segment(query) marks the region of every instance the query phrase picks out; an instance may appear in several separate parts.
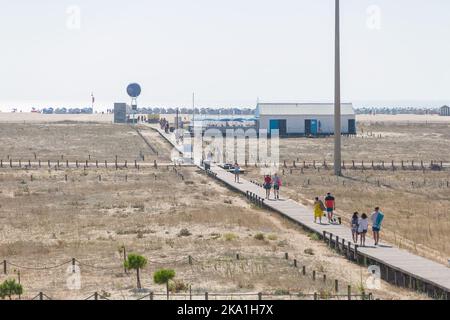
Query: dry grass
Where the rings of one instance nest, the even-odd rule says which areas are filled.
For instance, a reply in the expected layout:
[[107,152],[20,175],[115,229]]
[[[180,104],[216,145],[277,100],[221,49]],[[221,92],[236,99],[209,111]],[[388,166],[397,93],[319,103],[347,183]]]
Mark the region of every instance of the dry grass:
[[[359,161],[363,160],[368,162],[372,160],[377,161],[382,160],[388,163],[392,160],[441,161],[439,160],[450,162],[450,150],[448,146],[450,142],[450,123],[401,123],[403,124],[375,122],[358,124],[358,137],[343,137],[342,144],[342,158],[348,163],[352,160]],[[280,159],[291,162],[297,159],[302,160],[314,160],[322,162],[325,160],[329,162],[333,160],[334,141],[333,137],[314,139],[301,139],[297,138],[280,140]]]
[[[380,206],[386,215],[384,237],[396,245],[446,264],[450,253],[450,199],[448,195],[450,190],[447,184],[450,180],[450,172],[446,170],[442,171],[403,170],[399,168],[395,170],[344,170],[344,178],[334,178],[332,170],[316,169],[310,167],[301,173],[300,169],[294,169],[292,175],[289,168],[285,170],[283,193],[296,200],[308,205],[315,196],[323,196],[328,192],[334,193],[337,198],[338,211],[348,220],[354,211],[372,213],[374,206]],[[389,168],[389,160],[415,160],[417,167],[420,160],[429,161],[450,161],[450,148],[446,147],[450,143],[449,124],[393,124],[389,125],[376,123],[369,126],[361,126],[365,138],[344,138],[343,157],[350,164],[350,159],[363,160],[368,164],[371,160],[378,161],[385,160]],[[281,154],[288,159],[322,160],[332,161],[332,138],[314,139],[297,139],[281,140]],[[247,175],[261,180],[261,170],[251,170]],[[381,134],[381,138],[375,137]]]
[[[152,283],[152,273],[160,267],[176,269],[179,288],[192,283],[193,292],[250,292],[266,291],[310,293],[316,291],[326,295],[332,292],[333,280],[338,278],[343,288],[350,283],[356,291],[366,271],[330,251],[323,243],[303,232],[300,228],[272,213],[253,207],[242,197],[230,191],[192,168],[181,169],[185,179],[181,180],[172,170],[164,168],[134,170],[97,169],[92,167],[85,171],[76,169],[55,170],[14,170],[7,168],[0,170],[0,259],[22,266],[51,266],[66,262],[74,257],[81,261],[82,290],[72,292],[65,287],[67,278],[71,273],[70,263],[54,269],[37,270],[8,266],[9,275],[0,274],[0,281],[8,277],[16,277],[19,270],[26,297],[30,297],[42,291],[54,298],[83,298],[97,291],[116,299],[137,297],[134,289],[135,279],[133,274],[124,275],[120,248],[124,245],[127,251],[141,254],[149,258],[149,264],[142,274],[143,286],[148,290],[164,291]],[[66,141],[65,145],[48,140],[44,132],[57,132],[67,125],[55,124],[38,128],[31,126],[31,134],[23,127],[24,135],[32,138],[33,143],[24,138],[10,149],[17,155],[27,156],[31,150],[22,150],[27,146],[40,154],[52,154],[69,150],[75,158],[88,152],[82,141]],[[81,124],[84,139],[90,140],[99,130],[137,139],[126,127]],[[401,299],[423,297],[386,285],[381,290],[374,292],[377,297]],[[111,146],[95,155],[104,158],[121,149],[107,138],[100,138]],[[326,274],[330,282],[312,281],[311,270]],[[304,276],[292,266],[292,258],[297,258],[299,266],[306,266],[308,274]],[[5,129],[1,138],[6,141],[19,133]],[[192,266],[187,263],[189,254],[194,258]],[[289,252],[290,261],[284,260],[284,252]],[[238,252],[241,260],[235,260]],[[67,173],[68,181],[63,178]]]
[[164,142],[160,140],[157,133],[149,129],[143,130],[146,137],[153,143],[156,150],[160,153],[160,158],[149,148],[133,129],[125,125],[116,125],[104,123],[78,123],[70,121],[50,124],[1,124],[0,129],[0,157],[4,162],[8,159],[27,161],[37,159],[44,161],[68,160],[72,161],[79,160],[83,161],[89,159],[102,161],[107,160],[112,162],[117,154],[119,161],[143,160],[140,155],[144,155],[146,161],[152,161],[156,159],[168,162],[171,148]]

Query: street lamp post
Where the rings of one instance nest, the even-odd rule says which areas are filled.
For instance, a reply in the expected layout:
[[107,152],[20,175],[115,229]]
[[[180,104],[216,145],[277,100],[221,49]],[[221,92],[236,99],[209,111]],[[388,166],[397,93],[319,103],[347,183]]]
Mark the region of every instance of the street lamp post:
[[335,176],[342,176],[341,159],[341,103],[340,80],[340,0],[335,0],[335,98],[334,105],[335,117],[334,121],[335,133],[334,165]]

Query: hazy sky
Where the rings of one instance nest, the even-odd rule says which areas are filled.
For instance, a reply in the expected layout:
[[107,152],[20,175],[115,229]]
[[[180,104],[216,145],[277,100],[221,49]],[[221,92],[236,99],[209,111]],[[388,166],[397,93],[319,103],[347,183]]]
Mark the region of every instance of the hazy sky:
[[[190,105],[191,93],[196,91],[198,105],[254,105],[258,96],[263,101],[332,100],[333,88],[334,0],[130,0],[126,1],[102,0],[18,0],[12,1],[0,0],[0,107],[20,106],[75,105],[89,105],[91,90],[95,93],[98,106],[110,107],[114,101],[128,101],[124,87],[130,82],[138,82],[144,87],[139,105]],[[341,0],[342,30],[342,95],[344,100],[450,100],[450,0]]]

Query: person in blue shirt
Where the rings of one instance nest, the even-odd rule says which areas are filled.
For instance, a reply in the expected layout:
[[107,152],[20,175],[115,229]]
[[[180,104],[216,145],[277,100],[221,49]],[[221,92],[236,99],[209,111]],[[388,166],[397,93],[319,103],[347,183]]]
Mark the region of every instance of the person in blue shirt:
[[235,181],[236,183],[240,183],[239,177],[240,179],[240,167],[238,163],[236,162],[234,165],[234,169]]

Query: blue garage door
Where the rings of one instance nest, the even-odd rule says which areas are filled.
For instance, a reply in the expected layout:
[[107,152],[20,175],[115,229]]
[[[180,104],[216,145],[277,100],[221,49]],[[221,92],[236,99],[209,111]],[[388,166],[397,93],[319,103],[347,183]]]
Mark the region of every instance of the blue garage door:
[[283,119],[283,120],[278,119],[276,120],[270,120],[270,131],[275,130],[279,130],[279,134],[280,136],[284,136],[287,135],[287,120]]
[[306,119],[305,122],[305,134],[308,135],[317,135],[318,133],[318,120],[314,119]]

